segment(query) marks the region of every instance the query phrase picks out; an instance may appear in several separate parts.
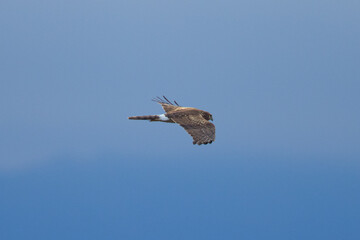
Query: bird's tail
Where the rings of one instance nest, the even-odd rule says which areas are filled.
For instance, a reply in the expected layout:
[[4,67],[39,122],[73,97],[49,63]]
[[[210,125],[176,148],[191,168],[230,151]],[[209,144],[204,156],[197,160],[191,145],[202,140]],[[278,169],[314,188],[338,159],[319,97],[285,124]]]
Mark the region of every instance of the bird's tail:
[[147,115],[143,116],[136,116],[128,117],[128,119],[133,120],[147,120],[154,121],[159,120],[159,116],[157,115]]

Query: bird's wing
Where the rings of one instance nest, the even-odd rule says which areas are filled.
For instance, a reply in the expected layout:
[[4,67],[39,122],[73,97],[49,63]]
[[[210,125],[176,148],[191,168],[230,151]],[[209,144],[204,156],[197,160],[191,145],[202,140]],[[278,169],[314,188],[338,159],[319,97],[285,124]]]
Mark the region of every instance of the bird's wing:
[[215,139],[215,125],[205,119],[200,115],[202,114],[195,114],[188,115],[183,112],[173,112],[175,113],[168,114],[168,117],[172,119],[175,123],[177,123],[181,126],[192,136],[193,140],[193,144],[199,144],[197,145],[212,143]]
[[171,101],[170,101],[164,96],[163,95],[163,99],[159,97],[153,99],[153,101],[157,102],[157,103],[161,104],[162,107],[166,113],[176,110],[179,108],[181,108],[175,100],[173,104]]

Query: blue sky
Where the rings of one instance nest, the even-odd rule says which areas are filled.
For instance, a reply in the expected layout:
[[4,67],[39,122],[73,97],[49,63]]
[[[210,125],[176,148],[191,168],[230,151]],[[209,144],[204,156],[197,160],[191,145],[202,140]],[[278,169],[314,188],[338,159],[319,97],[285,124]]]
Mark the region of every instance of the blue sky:
[[[16,1],[3,1],[0,5],[1,50],[0,59],[0,132],[0,239],[251,239],[359,239],[360,207],[360,129],[359,124],[360,56],[359,3],[355,1],[179,1]],[[179,125],[129,121],[128,116],[161,113],[162,109],[150,99],[162,94],[182,105],[200,108],[212,112],[217,132],[216,142],[206,146],[193,146],[191,138]]]

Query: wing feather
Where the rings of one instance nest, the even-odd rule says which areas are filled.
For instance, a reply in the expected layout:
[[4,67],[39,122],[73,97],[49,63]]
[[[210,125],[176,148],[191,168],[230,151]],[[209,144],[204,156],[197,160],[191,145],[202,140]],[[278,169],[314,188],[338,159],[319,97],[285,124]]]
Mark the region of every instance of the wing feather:
[[166,113],[173,111],[179,108],[181,108],[176,101],[173,102],[177,105],[175,105],[164,96],[163,95],[163,99],[159,97],[154,98],[153,101],[154,101],[160,104]]
[[181,126],[192,136],[193,140],[193,144],[199,144],[197,145],[212,143],[215,139],[215,125],[203,118],[200,114],[194,115],[179,114],[175,112],[176,113],[170,114],[168,114],[168,118],[169,116],[173,121],[177,123]]

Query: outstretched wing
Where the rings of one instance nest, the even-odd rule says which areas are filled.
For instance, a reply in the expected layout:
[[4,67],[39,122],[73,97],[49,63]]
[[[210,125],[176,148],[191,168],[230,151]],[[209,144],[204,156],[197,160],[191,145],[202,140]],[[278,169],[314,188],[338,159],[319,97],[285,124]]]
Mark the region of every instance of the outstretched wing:
[[164,96],[163,95],[163,99],[159,97],[154,98],[153,101],[157,102],[157,103],[161,104],[162,107],[166,113],[170,112],[179,108],[180,108],[180,107],[176,101],[175,100],[173,104],[171,101],[170,101]]
[[196,115],[190,115],[178,114],[174,113],[169,116],[173,121],[177,123],[181,126],[192,136],[193,140],[193,144],[199,144],[197,145],[212,143],[215,139],[215,125],[203,118],[200,114]]

